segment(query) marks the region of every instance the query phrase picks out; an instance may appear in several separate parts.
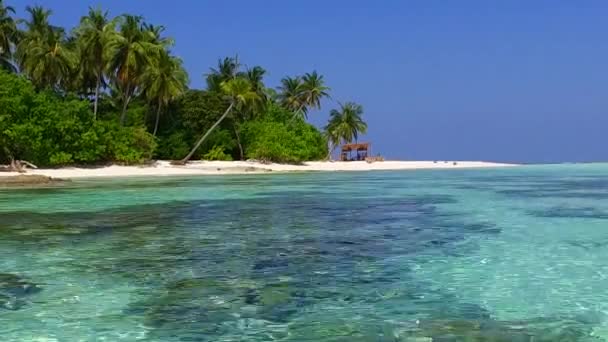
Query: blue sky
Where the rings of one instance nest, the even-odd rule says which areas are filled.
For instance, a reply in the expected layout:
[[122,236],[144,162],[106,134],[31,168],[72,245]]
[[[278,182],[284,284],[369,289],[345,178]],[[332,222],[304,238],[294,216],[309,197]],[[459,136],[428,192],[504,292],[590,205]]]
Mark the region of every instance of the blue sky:
[[373,142],[375,150],[390,158],[451,160],[460,159],[537,162],[608,160],[608,19],[608,2],[599,0],[575,1],[545,0],[476,1],[402,0],[363,1],[349,0],[269,1],[133,0],[7,0],[21,12],[26,3],[39,4],[54,10],[53,23],[73,27],[90,6],[101,6],[116,15],[126,12],[143,15],[150,23],[167,26],[167,34],[175,38],[174,52],[184,59],[193,87],[203,87],[203,75],[220,57],[238,54],[242,62],[248,65],[262,65],[269,71],[268,84],[276,86],[281,77],[317,70],[324,75],[332,90],[332,101],[325,102],[323,110],[310,116],[313,123],[323,125],[331,108],[337,106],[337,101],[356,101],[364,106],[370,132],[365,139]]

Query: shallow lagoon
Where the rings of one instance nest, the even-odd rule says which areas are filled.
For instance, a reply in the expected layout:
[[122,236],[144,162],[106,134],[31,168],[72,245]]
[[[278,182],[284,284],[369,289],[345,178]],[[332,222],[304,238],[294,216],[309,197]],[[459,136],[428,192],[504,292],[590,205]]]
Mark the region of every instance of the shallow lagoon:
[[531,341],[603,341],[608,335],[608,165],[529,166],[510,169],[295,174],[246,176],[73,181],[68,186],[0,192],[0,341],[431,341]]

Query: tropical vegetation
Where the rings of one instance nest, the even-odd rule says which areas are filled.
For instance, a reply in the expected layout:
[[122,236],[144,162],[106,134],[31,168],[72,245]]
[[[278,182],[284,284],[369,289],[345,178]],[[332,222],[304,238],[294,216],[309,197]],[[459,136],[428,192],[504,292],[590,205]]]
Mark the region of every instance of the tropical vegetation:
[[174,53],[174,40],[165,35],[165,27],[148,23],[143,17],[129,14],[112,17],[104,9],[92,8],[81,18],[77,27],[69,30],[53,24],[53,11],[39,6],[25,6],[25,18],[17,18],[15,8],[0,0],[0,165],[18,159],[44,166],[76,164],[115,163],[134,164],[153,159],[170,159],[182,164],[192,159],[221,160],[253,159],[272,162],[294,163],[327,158],[338,144],[355,140],[366,131],[367,126],[362,119],[362,106],[349,102],[330,112],[330,120],[323,132],[307,122],[310,113],[320,111],[330,98],[330,90],[323,76],[316,71],[282,78],[278,87],[270,87],[265,83],[266,69],[260,66],[246,67],[236,56],[223,58],[203,76],[206,89],[193,89],[189,87],[190,78],[181,59]]
[[363,106],[353,102],[348,102],[344,104],[340,104],[340,109],[332,109],[330,112],[330,118],[325,128],[325,133],[328,143],[328,152],[330,155],[336,147],[343,143],[350,143],[353,141],[357,141],[360,134],[365,134],[367,131],[367,125],[362,118],[363,112]]

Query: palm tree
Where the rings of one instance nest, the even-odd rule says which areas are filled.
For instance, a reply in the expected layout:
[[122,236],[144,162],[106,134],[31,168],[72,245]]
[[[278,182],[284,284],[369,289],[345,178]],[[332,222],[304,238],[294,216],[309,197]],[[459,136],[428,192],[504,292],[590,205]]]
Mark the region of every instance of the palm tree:
[[47,35],[50,30],[49,18],[51,14],[51,11],[38,6],[33,7],[27,6],[26,11],[30,14],[30,19],[26,21],[24,19],[25,28],[23,36],[18,45],[16,51],[16,55],[17,63],[21,65],[24,64],[29,52],[29,44],[32,44],[35,39],[41,39]]
[[315,71],[311,73],[307,73],[301,77],[286,77],[281,80],[281,86],[278,88],[280,92],[279,99],[283,107],[295,113],[292,120],[299,116],[307,118],[308,109],[321,109],[321,99],[329,96],[329,87],[325,86],[323,77]]
[[250,83],[252,91],[257,95],[258,99],[240,108],[234,110],[231,122],[232,128],[235,135],[240,155],[240,159],[244,160],[244,149],[240,137],[240,123],[256,116],[263,112],[265,107],[268,103],[270,97],[267,93],[267,90],[263,82],[264,75],[266,74],[266,70],[259,66],[255,66],[255,67],[248,69],[244,72],[234,71],[232,74],[234,78],[241,78],[246,80]]
[[217,68],[211,68],[209,73],[206,75],[207,89],[211,91],[222,92],[222,83],[244,75],[240,71],[241,65],[238,59],[238,55],[234,57],[226,57],[222,60],[223,59],[218,60],[218,64]]
[[149,35],[142,30],[142,17],[129,15],[123,15],[120,19],[120,23],[119,34],[113,36],[109,44],[108,70],[111,74],[116,87],[121,92],[122,102],[122,109],[120,121],[124,126],[128,105],[133,97],[138,92],[143,73],[151,62],[153,57],[157,56],[163,47],[150,42]]
[[260,66],[256,66],[250,69],[245,72],[244,77],[250,82],[252,86],[252,90],[256,92],[261,99],[265,100],[268,96],[266,92],[266,88],[264,84],[263,79],[266,74],[266,70]]
[[13,7],[4,5],[3,0],[0,0],[0,69],[3,69],[11,71],[15,71],[15,67],[12,62],[12,58],[13,48],[17,42],[18,30],[16,21],[11,15],[15,15],[15,11]]
[[239,77],[222,83],[221,86],[221,90],[228,101],[229,105],[225,112],[223,114],[212,126],[197,142],[189,154],[180,161],[181,164],[185,164],[194,154],[205,140],[216,128],[233,110],[240,111],[247,106],[248,106],[259,101],[259,97],[252,89],[251,83],[247,80]]
[[348,102],[344,104],[340,104],[340,110],[333,109],[330,113],[330,118],[328,123],[325,128],[325,134],[328,139],[329,149],[329,157],[337,145],[343,143],[350,143],[354,140],[358,139],[359,134],[365,134],[367,130],[367,124],[362,120],[363,111],[363,107],[360,105],[353,102]]
[[17,58],[21,69],[32,81],[38,87],[56,87],[63,83],[69,77],[75,62],[75,54],[67,46],[67,41],[65,31],[59,27],[51,26],[48,20],[52,12],[39,6],[31,7],[27,6],[26,10],[30,15],[30,20],[26,22],[26,31],[17,48]]
[[280,102],[283,107],[293,112],[297,112],[299,110],[306,110],[304,105],[303,90],[302,80],[299,76],[295,77],[287,77],[281,79],[281,85],[278,87],[279,95],[278,97]]
[[144,93],[150,102],[156,102],[157,110],[153,136],[157,133],[162,108],[165,107],[172,101],[183,94],[187,88],[188,80],[187,74],[182,65],[182,61],[178,58],[170,56],[167,51],[163,51],[146,70],[143,76]]
[[169,37],[165,37],[162,35],[165,30],[165,27],[161,25],[155,25],[146,23],[142,23],[142,31],[144,32],[145,38],[148,42],[155,45],[160,46],[166,49],[174,45],[174,40]]
[[80,26],[76,29],[77,39],[77,45],[80,50],[80,68],[85,78],[95,79],[94,110],[94,118],[97,117],[99,97],[101,87],[105,85],[105,79],[104,74],[107,67],[108,49],[108,45],[116,33],[114,29],[114,22],[109,20],[107,11],[103,12],[99,9],[89,8],[88,16],[81,17]]
[[302,107],[307,106],[305,107],[316,109],[321,109],[321,103],[320,103],[323,98],[329,97],[329,92],[330,88],[326,86],[322,75],[319,75],[315,70],[311,73],[306,73],[302,78],[302,90],[303,102]]

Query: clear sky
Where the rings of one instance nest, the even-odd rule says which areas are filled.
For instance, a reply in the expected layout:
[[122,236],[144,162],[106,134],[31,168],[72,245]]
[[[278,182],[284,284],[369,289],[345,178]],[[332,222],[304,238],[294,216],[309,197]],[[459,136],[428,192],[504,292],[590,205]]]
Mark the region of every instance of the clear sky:
[[505,1],[471,0],[448,1],[430,0],[383,0],[379,1],[333,0],[284,1],[119,0],[6,0],[22,12],[25,4],[39,4],[54,10],[53,23],[68,27],[74,26],[90,5],[99,5],[116,15],[127,12],[142,15],[151,23],[167,26],[167,34],[176,39],[175,53],[184,59],[193,87],[203,87],[203,75],[220,57],[238,54],[243,64],[264,66],[269,72],[268,84],[276,86],[281,77],[316,70],[323,74],[332,90],[333,100],[325,103],[322,111],[312,114],[312,123],[323,125],[336,101],[356,101],[364,106],[370,134],[364,138],[373,142],[375,150],[390,158],[413,159],[463,159],[536,162],[608,160],[608,1],[514,0]]

